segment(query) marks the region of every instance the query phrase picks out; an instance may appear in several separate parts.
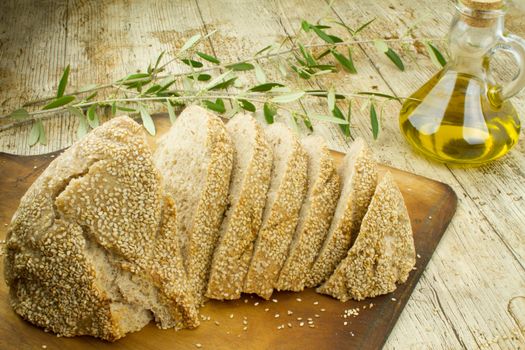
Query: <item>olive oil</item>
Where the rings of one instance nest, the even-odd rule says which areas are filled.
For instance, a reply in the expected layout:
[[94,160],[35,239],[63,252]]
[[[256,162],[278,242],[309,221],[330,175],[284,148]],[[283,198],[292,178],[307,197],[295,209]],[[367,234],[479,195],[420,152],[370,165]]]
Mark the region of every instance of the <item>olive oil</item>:
[[520,122],[516,111],[510,102],[501,98],[499,87],[488,85],[475,76],[450,70],[443,70],[432,78],[409,98],[403,104],[400,114],[400,127],[407,141],[418,150],[427,156],[439,161],[449,163],[457,163],[477,165],[491,161],[504,155],[517,143],[520,129]]

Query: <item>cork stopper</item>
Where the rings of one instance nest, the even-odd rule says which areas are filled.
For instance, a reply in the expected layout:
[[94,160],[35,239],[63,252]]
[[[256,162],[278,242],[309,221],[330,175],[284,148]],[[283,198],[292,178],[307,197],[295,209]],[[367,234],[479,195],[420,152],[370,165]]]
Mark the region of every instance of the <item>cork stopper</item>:
[[462,16],[463,21],[472,26],[477,27],[488,27],[492,25],[501,14],[505,6],[505,0],[459,0],[458,3]]

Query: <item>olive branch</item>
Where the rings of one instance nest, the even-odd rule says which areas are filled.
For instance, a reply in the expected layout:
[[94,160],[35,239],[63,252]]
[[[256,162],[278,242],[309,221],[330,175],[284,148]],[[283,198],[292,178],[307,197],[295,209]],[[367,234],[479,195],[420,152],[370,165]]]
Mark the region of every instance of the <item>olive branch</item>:
[[[423,42],[431,59],[440,68],[446,64],[445,58],[432,42],[442,40],[438,38],[415,39],[410,36],[412,27],[400,39],[359,39],[358,34],[367,28],[375,18],[354,29],[338,21],[329,22],[344,28],[349,34],[349,38],[345,40],[328,32],[333,27],[320,21],[315,24],[302,20],[299,34],[294,39],[288,38],[263,48],[250,57],[233,62],[224,63],[218,57],[198,50],[199,46],[216,31],[203,36],[199,34],[190,37],[170,60],[164,60],[164,51],[145,70],[130,74],[111,83],[100,85],[88,85],[76,91],[67,92],[70,69],[69,64],[63,71],[55,96],[28,102],[22,107],[0,118],[7,118],[11,121],[1,126],[0,131],[22,124],[33,123],[28,140],[31,146],[37,143],[46,144],[47,140],[42,120],[55,117],[64,112],[79,119],[77,137],[82,138],[89,130],[100,125],[100,113],[103,109],[110,118],[121,112],[131,113],[133,117],[140,118],[145,128],[150,134],[155,135],[155,126],[147,108],[153,104],[162,104],[166,109],[172,122],[176,120],[175,107],[195,103],[229,118],[241,111],[256,112],[261,106],[265,121],[271,124],[279,111],[286,111],[295,124],[302,123],[313,132],[312,120],[319,120],[338,124],[343,134],[348,138],[351,132],[352,100],[357,99],[366,99],[374,138],[378,137],[382,104],[378,116],[376,100],[400,100],[405,98],[379,92],[359,91],[352,93],[337,92],[333,86],[327,90],[300,89],[287,87],[284,81],[269,81],[260,61],[270,61],[275,63],[284,80],[292,73],[303,80],[310,80],[326,74],[331,74],[342,70],[350,74],[358,74],[352,55],[352,45],[373,43],[376,49],[387,57],[399,70],[404,71],[405,67],[400,55],[389,46],[389,42],[400,42],[404,51],[417,42]],[[323,98],[327,100],[328,114],[318,114],[289,107],[291,103],[302,101],[308,98]],[[242,74],[254,74],[258,84],[245,89],[237,83]],[[188,68],[182,73],[166,73],[166,67],[173,62]],[[105,91],[107,97],[96,99],[100,91]],[[347,112],[343,113],[342,101],[347,101]],[[301,43],[300,37],[309,41],[305,44]],[[224,100],[232,102],[228,109]]]

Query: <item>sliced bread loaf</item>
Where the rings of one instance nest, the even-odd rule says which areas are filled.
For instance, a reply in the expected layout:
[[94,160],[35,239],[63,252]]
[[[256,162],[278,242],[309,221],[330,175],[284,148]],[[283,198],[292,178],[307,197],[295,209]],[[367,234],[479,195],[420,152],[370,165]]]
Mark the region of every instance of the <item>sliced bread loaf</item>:
[[187,281],[174,229],[174,214],[170,198],[164,198],[159,172],[155,169],[141,126],[129,118],[121,117],[107,122],[76,143],[54,160],[32,185],[23,197],[9,227],[6,242],[5,271],[6,282],[10,288],[10,302],[15,312],[32,323],[63,336],[89,335],[112,341],[122,337],[128,332],[139,330],[154,317],[161,328],[198,326],[198,315]]
[[262,128],[252,116],[244,114],[239,114],[232,118],[225,126],[233,141],[235,152],[233,170],[229,194],[229,208],[221,225],[219,242],[214,253],[207,290],[206,296],[213,299],[238,299],[242,291],[243,283],[253,251],[253,245],[260,227],[263,210],[271,177],[272,163],[272,149],[265,137]]
[[266,135],[273,148],[274,160],[273,165],[272,178],[264,210],[262,226],[259,232],[255,245],[254,252],[247,275],[243,291],[247,293],[255,293],[265,299],[269,299],[272,293],[282,267],[286,259],[289,247],[298,221],[300,209],[307,191],[307,154],[291,130],[282,123],[274,123],[266,129]]
[[361,300],[365,298],[390,293],[396,289],[396,283],[404,283],[415,263],[415,250],[410,219],[401,193],[389,172],[384,175],[378,186],[362,223],[361,229],[353,247],[349,251],[347,256],[340,264],[332,275],[317,291],[321,293],[330,295],[344,302],[349,299]]
[[377,170],[371,152],[362,138],[358,138],[352,144],[339,169],[339,173],[342,179],[343,187],[327,237],[315,262],[306,283],[309,288],[317,286],[328,278],[339,263],[346,255],[354,240],[373,194],[377,183]]
[[321,248],[331,223],[340,193],[340,180],[331,154],[323,138],[316,136],[310,136],[303,139],[301,143],[308,155],[308,191],[300,212],[299,220],[293,240],[290,247],[287,259],[280,273],[279,278],[275,287],[280,290],[303,291],[305,284],[305,280]]
[[177,232],[183,252],[184,262],[190,285],[194,291],[197,301],[202,302],[208,280],[208,276],[214,249],[218,240],[220,224],[225,210],[233,162],[233,145],[224,125],[220,119],[201,107],[191,106],[183,111],[167,134],[160,139],[154,158],[157,166],[163,175],[166,191],[173,196],[176,204],[178,217],[178,227]]

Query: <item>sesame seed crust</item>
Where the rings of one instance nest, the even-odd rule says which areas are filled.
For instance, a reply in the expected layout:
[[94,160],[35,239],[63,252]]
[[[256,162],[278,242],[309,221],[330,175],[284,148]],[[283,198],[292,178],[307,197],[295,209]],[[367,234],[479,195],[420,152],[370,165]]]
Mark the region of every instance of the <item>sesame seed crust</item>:
[[[191,288],[198,303],[202,304],[205,300],[204,294],[206,290],[213,253],[218,240],[220,227],[226,206],[234,153],[232,141],[226,130],[224,123],[216,116],[199,106],[190,106],[181,114],[172,128],[183,128],[182,132],[187,142],[195,147],[205,147],[204,157],[208,158],[200,164],[195,164],[194,157],[183,157],[181,152],[193,152],[192,148],[176,149],[172,146],[181,142],[174,136],[168,134],[159,142],[160,146],[155,153],[155,158],[171,159],[169,162],[157,161],[157,165],[162,173],[171,174],[166,168],[171,166],[175,162],[179,163],[178,172],[192,173],[196,166],[201,167],[204,163],[205,168],[201,178],[191,178],[191,174],[186,178],[194,183],[191,196],[198,192],[195,207],[191,207],[192,217],[181,226],[179,234],[185,235],[184,262]],[[180,174],[176,176],[165,176],[166,190],[173,195],[176,202],[183,202],[188,200],[183,191],[178,190]],[[196,128],[206,128],[205,139],[200,139],[200,134],[196,132]],[[182,123],[182,119],[188,119]]]
[[[235,148],[234,163],[229,196],[229,208],[221,226],[221,232],[219,242],[214,253],[206,295],[209,298],[223,300],[239,299],[253,250],[253,245],[261,224],[262,214],[271,177],[272,161],[272,149],[265,138],[261,127],[254,118],[248,115],[241,114],[234,117],[227,125],[227,129],[233,139]],[[239,168],[240,154],[248,151],[238,148],[238,138],[247,137],[238,132],[234,125],[242,118],[242,123],[250,123],[249,127],[254,129],[253,136],[253,141],[250,141],[253,152],[244,173],[240,173]],[[238,184],[239,192],[234,197],[233,192],[234,188],[233,184]]]
[[[248,293],[255,293],[267,300],[271,297],[275,285],[279,276],[280,271],[287,257],[288,251],[299,217],[299,212],[307,190],[308,157],[305,151],[293,133],[283,124],[275,124],[271,127],[281,127],[287,129],[286,137],[293,139],[291,148],[282,180],[278,187],[277,196],[269,208],[269,200],[267,200],[265,211],[270,211],[259,232],[250,266],[247,274],[243,292]],[[278,150],[275,145],[283,142],[282,135],[274,135],[267,133],[270,142],[274,147],[274,155]],[[274,171],[273,177],[278,176]]]
[[377,183],[377,168],[370,150],[363,140],[359,138],[354,141],[340,169],[343,186],[342,194],[337,205],[336,216],[340,205],[343,209],[341,217],[334,217],[326,239],[306,281],[306,287],[314,287],[325,281],[333,272],[341,260],[345,257],[355,238],[372,197]]
[[354,245],[350,250],[348,254],[325,284],[318,288],[317,292],[330,295],[344,302],[350,299],[360,300],[392,292],[396,289],[396,283],[404,283],[415,263],[415,250],[411,224],[403,197],[391,174],[387,172],[377,187],[373,199],[363,220],[361,230]]
[[[159,175],[151,160],[151,155],[140,126],[127,117],[113,119],[93,131],[54,160],[23,196],[8,230],[5,263],[5,277],[10,290],[10,302],[15,312],[30,322],[63,336],[90,335],[112,341],[124,336],[126,332],[140,329],[151,320],[151,310],[159,319],[160,326],[194,326],[197,312],[192,299],[179,301],[179,290],[186,285],[184,270],[171,271],[163,265],[153,265],[152,254],[159,251],[166,243],[155,247],[157,233],[166,231],[161,226],[163,198]],[[156,314],[149,306],[130,300],[116,285],[116,275],[127,276],[138,281],[134,286],[152,290],[159,299],[166,298],[172,305]],[[178,278],[176,288],[163,287],[167,278]],[[167,230],[166,235],[173,236],[173,231]],[[178,255],[175,249],[169,255]]]
[[279,290],[302,291],[305,286],[305,281],[326,236],[335,210],[340,191],[340,180],[331,154],[323,139],[317,136],[309,142],[315,142],[317,146],[313,152],[318,154],[309,153],[311,163],[314,157],[318,158],[319,168],[317,176],[309,172],[310,182],[306,201],[301,210],[301,214],[303,222],[298,225],[288,256],[275,287]]

